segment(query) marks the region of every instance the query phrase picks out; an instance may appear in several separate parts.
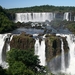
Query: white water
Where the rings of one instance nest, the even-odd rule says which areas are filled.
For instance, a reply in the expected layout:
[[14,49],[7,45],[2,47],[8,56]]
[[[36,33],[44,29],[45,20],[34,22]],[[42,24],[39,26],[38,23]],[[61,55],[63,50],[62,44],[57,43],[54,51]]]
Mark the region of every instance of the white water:
[[15,22],[19,22],[17,21],[22,22],[45,22],[47,20],[50,22],[51,21],[55,18],[55,14],[50,12],[45,12],[47,13],[44,12],[42,13],[16,13],[16,18]]
[[[61,72],[63,72],[71,75],[75,75],[75,36],[71,34],[68,35],[64,34],[66,35],[62,34],[57,34],[57,36],[66,37],[68,38],[66,39],[68,43],[69,51],[69,58],[68,62],[69,62],[68,68],[65,68],[65,62],[64,55],[63,42],[61,38],[61,49],[62,50],[61,57]],[[35,55],[38,55],[41,62],[40,61],[40,65],[46,66],[44,65],[46,65],[46,61],[44,60],[46,60],[45,55],[45,41],[44,37],[45,39],[44,35],[43,38],[40,44],[39,39],[36,39],[35,46]],[[0,65],[2,66],[6,65],[4,66],[7,67],[7,63],[4,61],[3,63],[2,58],[2,52],[5,41],[5,39],[7,36],[7,34],[0,34]],[[36,36],[37,36],[37,35],[36,34]],[[12,40],[12,37],[11,38]]]
[[69,65],[67,69],[67,73],[73,75],[75,75],[75,36],[73,35],[67,35],[67,40],[69,48]]
[[39,48],[40,46],[39,39],[34,39],[36,40],[35,45],[35,55],[38,55]]
[[[34,12],[32,13],[16,13],[16,18],[15,22],[22,22],[20,23],[25,22],[45,22],[47,20],[50,22],[55,19],[57,18],[56,15],[58,13],[48,12],[35,12],[37,13]],[[69,12],[65,12],[63,15],[63,20],[65,20],[69,21]],[[71,20],[71,14],[70,16],[70,22]],[[60,16],[59,14],[58,16]]]
[[39,53],[39,58],[41,61],[40,65],[41,65],[45,66],[46,64],[45,59],[46,61],[45,56],[45,41],[44,38],[41,42]]
[[7,36],[7,34],[0,34],[0,64],[1,66],[3,61],[2,60],[2,52],[5,42],[5,40]]
[[74,22],[75,20],[75,15],[74,17]]
[[38,55],[40,60],[40,65],[41,65],[45,66],[46,64],[45,51],[45,39],[42,39],[41,43],[40,45],[39,39],[36,39],[35,46],[35,55]]
[[[3,56],[3,49],[5,44],[6,38],[10,38],[11,33],[10,35],[9,33],[7,34],[0,34],[0,66],[2,66],[4,68],[8,68],[8,63],[4,60],[2,56]],[[6,42],[7,48],[5,52],[9,51],[10,49],[10,45],[11,44],[7,43]],[[10,42],[10,39],[9,40]],[[4,54],[4,56],[5,56],[5,55]]]
[[2,52],[5,41],[4,38],[5,40],[6,35],[4,35],[0,34],[0,65],[2,65]]
[[[7,44],[7,49],[6,50],[7,52],[10,51],[10,42]],[[12,35],[9,40],[10,41],[12,40],[13,36],[14,35]]]
[[63,40],[61,38],[61,51],[62,49],[61,54],[61,72],[64,73],[65,73],[65,62],[64,51],[63,44]]
[[69,20],[69,12],[65,12],[64,15],[64,20],[70,21]]
[[[68,45],[69,49],[68,56],[68,67],[66,69],[64,62],[65,58],[64,60],[64,53],[63,51],[61,58],[62,56],[61,60],[62,58],[61,62],[62,61],[61,63],[62,65],[61,66],[61,70],[65,72],[64,73],[68,74],[69,75],[75,75],[75,36],[72,34],[65,35],[67,34],[63,35],[64,34],[60,35],[62,34],[57,34],[57,36],[61,36],[66,37],[66,38]],[[63,49],[63,45],[61,45],[62,51]],[[63,44],[63,43],[62,42],[62,44]]]

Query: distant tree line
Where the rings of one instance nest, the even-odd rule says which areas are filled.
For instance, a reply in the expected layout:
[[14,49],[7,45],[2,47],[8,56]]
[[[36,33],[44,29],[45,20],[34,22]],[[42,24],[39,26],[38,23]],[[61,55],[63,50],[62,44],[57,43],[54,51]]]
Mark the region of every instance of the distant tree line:
[[75,11],[75,7],[67,6],[57,6],[47,5],[44,5],[40,6],[35,6],[31,7],[19,8],[6,9],[8,12],[13,13],[11,12],[15,13],[26,12],[66,12],[70,11],[71,12]]

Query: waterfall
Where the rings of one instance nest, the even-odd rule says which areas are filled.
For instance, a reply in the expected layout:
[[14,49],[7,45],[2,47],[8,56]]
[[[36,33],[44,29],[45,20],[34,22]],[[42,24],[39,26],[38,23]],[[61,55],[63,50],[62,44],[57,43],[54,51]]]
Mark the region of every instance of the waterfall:
[[56,17],[54,16],[55,14],[51,12],[48,12],[44,13],[46,12],[42,12],[40,13],[16,13],[16,18],[15,22],[19,22],[17,21],[22,22],[45,22],[47,20],[50,22],[51,21]]
[[69,65],[67,69],[67,73],[72,74],[70,75],[75,75],[75,36],[71,34],[72,35],[67,35],[67,40],[69,48]]
[[4,35],[0,34],[0,65],[2,65],[2,51],[4,46],[5,40],[6,35]]
[[39,52],[39,58],[41,61],[40,65],[41,65],[45,66],[46,62],[45,64],[45,42],[44,38],[41,42],[41,44]]
[[74,22],[75,20],[75,15],[74,17]]
[[[66,40],[68,44],[69,50],[68,54],[67,55],[68,56],[67,60],[68,62],[66,64],[66,60],[64,60],[66,59],[66,55],[64,54],[63,43],[62,39],[61,42],[62,42],[61,45],[62,52],[61,55],[61,72],[65,72],[63,73],[70,75],[75,75],[75,36],[72,34],[58,34],[55,36],[59,36],[66,37]],[[65,55],[65,59],[64,59],[64,55]],[[66,67],[66,65],[67,65],[67,66]]]
[[38,55],[38,51],[40,46],[39,39],[34,39],[36,40],[35,45],[35,55]]
[[12,38],[10,38],[11,36],[10,37],[11,33],[7,33],[9,34],[0,34],[0,66],[2,66],[4,68],[8,68],[8,63],[6,61],[6,52],[10,50],[10,43],[9,43]]
[[70,21],[69,20],[69,12],[65,12],[64,15],[64,20]]
[[6,51],[8,52],[10,49],[10,41],[12,40],[13,36],[12,34],[11,37],[9,35],[9,43],[7,43],[7,47]]
[[[51,22],[51,21],[59,18],[61,20],[72,21],[72,18],[74,18],[73,22],[74,20],[75,22],[75,16],[72,16],[72,13],[70,12],[59,13],[53,12],[29,12],[27,13],[18,13],[14,14],[17,16],[15,18],[15,22],[22,22],[20,23],[25,22],[23,23],[30,22],[43,22],[47,21]],[[61,15],[60,16],[60,14],[61,14]]]
[[61,54],[61,72],[64,73],[65,73],[65,62],[64,51],[63,44],[63,40],[61,38],[61,51],[62,49]]
[[44,65],[46,65],[46,61],[44,60],[46,60],[45,55],[45,39],[43,38],[40,45],[39,39],[36,39],[35,46],[35,55],[38,55],[40,60],[40,65],[46,66]]

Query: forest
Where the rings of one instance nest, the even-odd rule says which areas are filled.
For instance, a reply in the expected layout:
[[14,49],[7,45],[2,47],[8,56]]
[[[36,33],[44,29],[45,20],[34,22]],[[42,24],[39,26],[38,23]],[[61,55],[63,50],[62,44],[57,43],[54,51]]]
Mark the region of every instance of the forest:
[[11,21],[9,17],[10,15],[5,11],[7,10],[3,9],[0,5],[0,33],[4,33],[9,32],[15,29],[16,27],[13,21]]
[[8,12],[13,13],[11,12],[16,13],[20,13],[23,12],[21,13],[26,12],[74,12],[75,11],[75,7],[70,7],[72,6],[68,7],[70,6],[59,6],[47,5],[41,5],[43,6],[38,6],[28,7],[20,8],[16,8],[6,9]]

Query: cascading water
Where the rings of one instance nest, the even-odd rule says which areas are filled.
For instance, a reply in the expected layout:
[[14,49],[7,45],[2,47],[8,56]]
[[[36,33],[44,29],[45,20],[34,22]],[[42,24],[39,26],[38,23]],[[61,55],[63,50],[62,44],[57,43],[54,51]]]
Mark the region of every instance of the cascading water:
[[35,55],[38,55],[38,51],[40,46],[39,39],[34,39],[36,40],[35,45]]
[[64,51],[63,44],[63,40],[61,38],[61,51],[62,49],[61,54],[61,72],[64,73],[65,73],[65,62]]
[[[7,47],[6,51],[8,52],[10,49],[10,43],[7,43]],[[13,34],[11,37],[9,36],[10,37],[9,40],[10,42],[12,40],[13,36]]]
[[46,60],[45,55],[45,39],[43,38],[40,45],[39,39],[36,39],[35,46],[35,55],[38,55],[40,60],[40,65],[46,66],[44,65],[46,65],[46,61],[44,60]]
[[[16,13],[16,17],[15,22],[19,22],[17,21],[22,22],[43,22],[48,21],[50,22],[58,17],[55,16],[59,13],[47,12],[39,12],[41,13],[38,12],[34,13],[36,12],[32,13],[31,12],[29,13]],[[69,21],[69,12],[66,12],[62,15],[63,19],[61,20],[65,20]],[[70,16],[70,22],[71,20],[71,14]],[[59,15],[58,15],[59,17],[61,16]]]
[[17,21],[22,22],[45,22],[47,20],[50,22],[51,21],[55,18],[55,14],[51,12],[45,12],[47,13],[42,12],[44,13],[16,13],[16,18],[15,22],[19,22]]
[[71,34],[72,35],[67,35],[67,40],[69,48],[69,65],[67,69],[67,73],[73,75],[75,75],[75,36]]
[[61,43],[62,42],[61,46],[62,50],[61,61],[61,72],[65,72],[63,73],[70,75],[75,75],[75,36],[72,34],[65,35],[67,34],[63,35],[65,36],[59,34],[58,36],[62,36],[67,38],[66,39],[68,44],[69,49],[68,56],[68,64],[67,62],[68,66],[69,67],[65,67],[65,63],[64,59],[65,61],[64,56],[63,47],[63,43],[61,39]]
[[8,68],[8,63],[6,61],[6,52],[10,50],[10,44],[8,43],[10,40],[10,35],[12,34],[9,33],[7,34],[0,34],[0,66],[2,66],[4,68]]
[[0,65],[2,65],[2,51],[4,46],[5,40],[4,40],[6,36],[7,35],[4,35],[0,34]]
[[[65,62],[65,54],[63,45],[63,41],[61,38],[61,64],[60,62],[61,66],[60,64],[61,68],[61,72],[66,74],[75,75],[75,36],[72,34],[67,35],[65,34],[66,35],[62,34],[57,34],[56,36],[66,37],[67,42],[68,42],[69,51],[69,55],[68,59],[69,57],[68,63],[68,67],[65,67],[66,63]],[[46,66],[44,65],[46,65],[46,61],[44,60],[46,60],[45,55],[45,41],[44,37],[45,39],[44,35],[42,39],[40,44],[39,39],[40,38],[36,39],[35,46],[35,55],[38,55],[40,60],[40,65]],[[2,60],[2,52],[5,42],[6,38],[8,38],[8,35],[6,34],[0,34],[0,65],[3,67],[7,67],[7,63],[6,62]],[[58,60],[57,58],[57,56],[54,60],[55,67],[57,63],[55,65],[55,61],[57,61]],[[13,37],[12,35],[10,39],[10,42]],[[37,34],[33,36],[39,36]],[[8,51],[10,48],[9,46]],[[53,71],[55,70],[54,68]],[[59,58],[60,60],[60,57]],[[58,61],[58,62],[59,62],[60,61]],[[52,63],[51,62],[51,64],[52,64]],[[53,66],[52,65],[52,67],[53,67]],[[59,71],[60,71],[60,70],[59,69]]]
[[45,41],[44,38],[41,42],[39,53],[39,58],[41,61],[40,65],[46,66],[44,65],[46,65],[45,60]]
[[64,14],[64,18],[62,19],[69,21],[69,12],[65,12]]
[[74,22],[75,20],[75,15],[74,17]]

